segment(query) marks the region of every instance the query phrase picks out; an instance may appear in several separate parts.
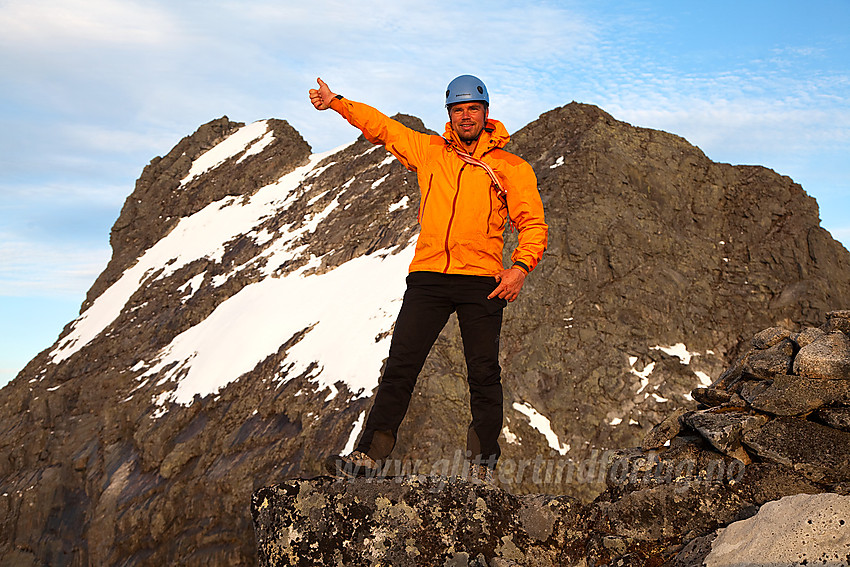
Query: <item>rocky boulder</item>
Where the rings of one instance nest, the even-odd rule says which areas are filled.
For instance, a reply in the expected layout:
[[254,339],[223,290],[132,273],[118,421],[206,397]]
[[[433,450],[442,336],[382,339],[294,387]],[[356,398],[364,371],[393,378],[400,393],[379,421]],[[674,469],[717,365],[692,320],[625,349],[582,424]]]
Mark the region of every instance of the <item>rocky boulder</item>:
[[516,496],[494,487],[459,478],[450,479],[431,476],[410,476],[396,479],[348,482],[326,478],[289,482],[257,491],[253,498],[252,508],[256,524],[260,565],[344,565],[348,566],[385,565],[431,565],[464,566],[513,565],[534,566],[570,564],[582,554],[583,540],[581,532],[576,530],[582,516],[583,505],[571,497]]
[[[459,461],[452,469],[385,478],[343,480],[326,477],[288,481],[255,491],[252,508],[261,566],[352,565],[536,566],[579,565],[669,566],[762,564],[769,565],[809,564],[846,565],[850,558],[850,431],[821,419],[822,412],[844,412],[850,408],[850,400],[839,395],[812,394],[809,387],[812,380],[838,388],[850,384],[850,378],[840,371],[845,361],[826,348],[814,360],[819,369],[825,359],[838,371],[817,378],[784,374],[794,366],[794,355],[801,352],[800,336],[825,338],[842,331],[850,311],[829,312],[827,323],[817,330],[794,332],[771,328],[755,335],[751,348],[710,387],[693,391],[699,406],[675,411],[648,434],[641,447],[607,453],[593,473],[575,479],[606,482],[607,490],[588,505],[567,496],[510,494],[517,481],[517,463],[499,462],[513,474],[497,474],[499,487],[469,482]],[[764,367],[752,366],[769,350],[783,343],[782,352],[792,351],[791,359],[771,376]],[[567,474],[563,464],[540,458],[527,471],[531,480],[543,486],[546,476]],[[793,410],[780,409],[790,399]],[[783,388],[772,388],[779,379]]]
[[720,532],[703,564],[707,567],[734,567],[742,565],[757,565],[767,567],[785,567],[791,565],[810,565],[843,566],[850,565],[850,497],[833,494],[789,496],[764,505],[754,517],[731,524]]

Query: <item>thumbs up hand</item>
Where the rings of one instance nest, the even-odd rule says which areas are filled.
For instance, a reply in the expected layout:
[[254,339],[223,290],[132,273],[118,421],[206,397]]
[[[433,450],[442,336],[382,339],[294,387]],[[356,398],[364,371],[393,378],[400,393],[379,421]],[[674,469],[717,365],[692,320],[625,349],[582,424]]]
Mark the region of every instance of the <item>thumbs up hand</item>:
[[320,88],[316,89],[310,89],[309,94],[310,101],[317,110],[325,110],[329,108],[332,101],[336,95],[330,91],[329,87],[321,78],[317,78],[317,82]]

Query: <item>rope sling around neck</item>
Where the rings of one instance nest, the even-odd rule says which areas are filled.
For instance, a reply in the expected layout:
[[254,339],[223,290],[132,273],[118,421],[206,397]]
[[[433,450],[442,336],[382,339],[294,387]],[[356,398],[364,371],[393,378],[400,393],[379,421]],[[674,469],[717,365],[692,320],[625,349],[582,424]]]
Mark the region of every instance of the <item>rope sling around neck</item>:
[[493,184],[496,188],[497,196],[501,200],[505,207],[507,217],[506,224],[510,229],[513,232],[516,227],[515,223],[511,219],[507,201],[507,192],[502,185],[494,170],[487,164],[481,160],[461,151],[455,150],[458,157],[468,164],[483,168],[487,173],[491,179]]

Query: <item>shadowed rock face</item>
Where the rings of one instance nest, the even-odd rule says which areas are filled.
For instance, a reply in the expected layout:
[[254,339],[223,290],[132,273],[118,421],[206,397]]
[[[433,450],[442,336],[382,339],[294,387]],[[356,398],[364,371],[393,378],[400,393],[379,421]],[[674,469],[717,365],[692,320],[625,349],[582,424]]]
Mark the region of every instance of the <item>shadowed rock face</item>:
[[[253,491],[283,480],[320,474],[322,460],[345,447],[379,377],[379,367],[365,392],[325,373],[322,359],[297,368],[287,358],[311,334],[315,320],[278,340],[244,372],[220,377],[229,360],[210,366],[203,380],[222,380],[221,386],[181,401],[175,398],[194,360],[146,374],[173,344],[256,284],[329,273],[380,252],[388,263],[416,236],[419,198],[416,176],[362,138],[320,162],[287,122],[268,120],[266,135],[195,178],[186,178],[201,158],[245,130],[224,117],[204,126],[145,168],[112,231],[113,259],[87,295],[84,316],[104,297],[126,293],[98,331],[74,342],[85,319],[66,327],[56,344],[35,358],[0,395],[0,562],[41,565],[253,565],[257,556],[247,504]],[[617,449],[636,446],[651,429],[676,410],[699,411],[694,386],[712,383],[747,349],[750,336],[765,328],[803,329],[799,337],[785,336],[749,362],[741,391],[715,387],[703,397],[740,408],[721,419],[708,413],[698,427],[669,420],[672,452],[700,462],[716,460],[717,449],[708,439],[697,449],[682,441],[718,426],[714,440],[730,462],[765,446],[771,455],[779,450],[753,432],[780,426],[759,424],[746,411],[767,414],[778,398],[755,401],[768,387],[790,394],[782,380],[821,380],[815,373],[841,371],[829,357],[841,351],[842,317],[820,332],[832,338],[813,349],[826,313],[850,305],[850,254],[819,227],[817,204],[793,181],[761,167],[716,164],[680,137],[623,124],[596,107],[574,103],[551,111],[515,134],[510,148],[535,167],[550,229],[549,249],[517,300],[507,308],[501,346],[506,415],[500,478],[512,494],[565,494],[587,504],[606,488],[607,467]],[[393,456],[400,461],[439,462],[465,446],[469,398],[457,324],[453,320],[438,340],[422,374]],[[222,224],[299,170],[298,181],[267,202],[246,231],[225,237],[197,256],[181,260],[182,249],[148,264],[159,244],[181,235],[184,220],[204,215],[209,221],[185,236],[192,246],[219,233]],[[848,419],[832,384],[816,391],[828,403],[812,410],[808,420],[833,429]],[[779,490],[748,483],[750,493],[718,501],[754,503],[789,490],[821,485],[802,471]],[[697,534],[738,513],[737,503],[724,513],[682,523]],[[600,556],[632,544],[616,535],[587,544]],[[249,327],[232,342],[265,341],[275,325]],[[753,463],[752,478],[774,478],[777,464]],[[614,504],[597,522],[616,524]],[[390,327],[368,339],[371,346],[386,340]],[[399,120],[424,131],[417,118],[398,116]],[[649,516],[632,540],[652,529]],[[366,289],[345,290],[354,303]],[[334,355],[348,336],[327,347]],[[740,398],[752,404],[742,414]]]
[[[550,229],[549,247],[541,264],[527,280],[520,298],[506,309],[502,345],[503,382],[506,394],[506,427],[521,443],[501,442],[504,457],[519,460],[561,455],[513,404],[529,406],[548,419],[566,459],[581,463],[608,450],[636,445],[651,428],[677,407],[694,408],[687,395],[698,384],[708,385],[746,349],[753,334],[768,327],[814,327],[824,321],[826,312],[848,306],[850,258],[844,249],[831,252],[836,243],[817,224],[817,205],[798,184],[765,168],[714,163],[684,139],[668,133],[632,127],[591,106],[573,103],[545,114],[512,136],[509,149],[530,162],[536,171]],[[396,447],[396,457],[415,458],[422,454],[450,455],[465,442],[463,423],[468,410],[458,326],[452,324],[442,335],[424,371]],[[565,492],[589,501],[603,487],[584,482],[545,487],[547,491]],[[526,477],[511,488],[520,492],[538,492],[542,489]],[[786,368],[789,356],[772,362]]]
[[[696,410],[677,410],[644,438],[643,447],[613,452],[603,464],[599,479],[607,483],[607,490],[588,505],[567,496],[513,495],[495,486],[469,483],[461,467],[455,475],[412,475],[383,479],[336,480],[328,478],[288,481],[255,491],[252,504],[260,565],[268,567],[303,565],[452,565],[475,566],[508,565],[664,565],[668,566],[765,564],[778,565],[817,563],[844,565],[850,558],[850,477],[848,473],[850,429],[832,426],[816,416],[822,411],[848,409],[848,398],[812,401],[809,381],[838,386],[850,385],[850,377],[842,373],[788,382],[785,374],[758,377],[745,368],[773,345],[788,339],[797,347],[800,336],[840,334],[850,311],[833,312],[818,334],[810,328],[798,333],[772,328],[755,335],[753,346],[714,386],[694,391],[694,397],[702,402]],[[810,399],[805,415],[788,416],[755,408],[745,399],[761,385],[757,398],[777,408],[789,396]],[[782,391],[771,389],[776,380],[785,380]],[[821,355],[834,362],[831,350]]]

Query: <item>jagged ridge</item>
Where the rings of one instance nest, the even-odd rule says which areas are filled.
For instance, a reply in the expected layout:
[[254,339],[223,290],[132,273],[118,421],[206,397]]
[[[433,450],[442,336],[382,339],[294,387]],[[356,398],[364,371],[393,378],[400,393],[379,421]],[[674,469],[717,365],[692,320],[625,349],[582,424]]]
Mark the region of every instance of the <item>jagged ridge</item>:
[[[146,169],[113,231],[114,259],[88,295],[83,315],[3,390],[0,477],[2,485],[0,554],[49,563],[230,565],[253,564],[255,554],[246,504],[252,490],[284,478],[317,474],[324,456],[341,450],[354,437],[380,369],[405,272],[404,256],[416,232],[416,177],[362,138],[327,157],[311,156],[307,144],[283,122],[267,121],[242,127],[223,118],[208,125]],[[850,305],[850,256],[818,226],[817,206],[794,181],[762,168],[715,164],[679,137],[618,122],[598,108],[574,103],[552,111],[514,135],[511,149],[526,158],[537,172],[551,230],[550,249],[517,301],[507,311],[502,342],[507,418],[503,447],[506,460],[534,459],[538,455],[583,461],[604,450],[633,446],[674,408],[695,408],[687,393],[721,374],[755,330],[780,324],[790,327],[812,325],[828,311]],[[428,360],[395,455],[435,461],[463,446],[467,397],[456,325],[449,325]],[[562,482],[551,490],[589,500],[604,487]],[[323,339],[317,309],[338,320],[339,334]],[[326,293],[311,306],[305,300],[317,285]],[[334,360],[362,352],[365,356],[334,367]],[[533,485],[515,484],[517,494],[534,490]]]

